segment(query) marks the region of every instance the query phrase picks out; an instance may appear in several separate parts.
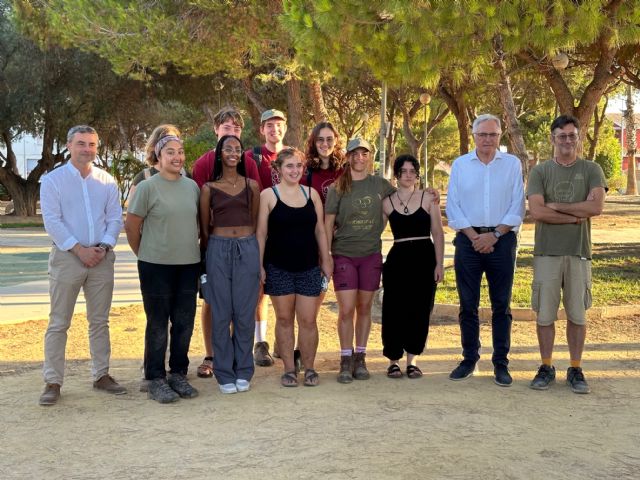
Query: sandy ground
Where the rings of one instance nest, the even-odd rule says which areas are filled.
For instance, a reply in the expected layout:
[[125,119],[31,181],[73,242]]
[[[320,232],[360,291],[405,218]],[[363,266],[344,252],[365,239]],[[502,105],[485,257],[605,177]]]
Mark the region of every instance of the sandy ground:
[[[0,326],[0,424],[0,477],[6,479],[57,478],[89,479],[204,478],[254,479],[271,478],[383,479],[420,478],[542,479],[637,478],[640,470],[640,421],[637,416],[640,397],[640,315],[591,323],[584,365],[594,393],[582,396],[575,395],[563,384],[569,355],[562,339],[555,355],[559,381],[547,393],[530,390],[527,386],[539,362],[533,322],[514,322],[511,367],[515,382],[512,388],[500,388],[493,383],[489,348],[484,350],[479,375],[462,382],[450,382],[446,376],[455,365],[460,351],[458,325],[434,322],[427,351],[421,363],[426,376],[418,380],[385,378],[386,363],[381,355],[379,325],[372,327],[369,364],[373,378],[345,386],[334,381],[337,365],[334,303],[321,313],[318,367],[322,383],[315,388],[286,389],[279,386],[280,365],[257,369],[250,392],[228,396],[219,393],[213,380],[196,378],[194,372],[202,357],[200,329],[193,334],[191,377],[201,396],[169,405],[157,404],[138,391],[145,320],[140,305],[115,309],[112,318],[112,374],[130,389],[127,395],[115,397],[91,389],[85,319],[76,315],[69,334],[67,372],[61,400],[55,407],[40,407],[42,342],[46,321]],[[490,327],[482,326],[483,344],[490,345]],[[564,332],[564,322],[558,322],[558,332]]]
[[[511,364],[514,386],[500,389],[492,380],[490,326],[482,325],[483,354],[478,375],[463,382],[452,382],[446,377],[459,359],[459,326],[434,318],[427,349],[420,363],[426,376],[418,380],[390,380],[384,374],[387,365],[381,354],[380,327],[373,325],[368,358],[372,379],[345,386],[334,381],[338,365],[335,299],[329,294],[319,322],[321,340],[316,364],[322,383],[316,388],[285,389],[278,384],[282,367],[258,368],[250,392],[227,396],[220,395],[213,380],[195,378],[195,369],[202,359],[201,333],[197,325],[191,347],[191,377],[201,396],[169,405],[159,405],[138,391],[144,332],[144,318],[141,305],[113,309],[111,320],[112,344],[112,374],[129,389],[129,394],[116,397],[92,390],[85,316],[74,316],[67,347],[67,368],[61,401],[54,407],[41,407],[36,403],[42,388],[41,368],[45,320],[0,326],[0,479],[104,479],[201,479],[410,479],[639,479],[640,468],[640,315],[590,322],[584,366],[593,393],[581,396],[573,394],[564,383],[568,360],[563,321],[558,322],[558,346],[554,355],[559,381],[547,392],[532,391],[527,386],[540,362],[533,322],[513,323]],[[623,229],[636,236],[639,199],[622,199],[607,202],[619,215],[602,217],[597,226],[614,237]]]

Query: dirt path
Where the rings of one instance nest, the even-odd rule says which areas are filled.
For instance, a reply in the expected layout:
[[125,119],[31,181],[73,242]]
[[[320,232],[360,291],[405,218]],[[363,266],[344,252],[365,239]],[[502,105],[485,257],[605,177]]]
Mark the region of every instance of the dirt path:
[[[594,393],[584,396],[573,395],[563,383],[569,354],[563,341],[555,356],[560,380],[549,392],[534,392],[526,386],[539,362],[533,322],[514,322],[511,366],[515,384],[507,389],[493,385],[488,347],[480,363],[481,374],[466,381],[453,383],[446,378],[459,357],[458,325],[434,324],[427,353],[421,363],[426,375],[421,380],[389,380],[384,375],[385,366],[381,353],[379,325],[374,325],[370,353],[371,380],[344,386],[334,381],[337,364],[333,304],[322,312],[318,367],[322,383],[316,388],[285,389],[279,386],[280,367],[258,368],[250,393],[222,396],[210,380],[192,378],[202,395],[170,405],[159,405],[137,391],[144,324],[140,305],[116,309],[112,318],[113,375],[130,389],[129,395],[114,397],[91,390],[85,320],[75,317],[69,334],[67,375],[60,403],[54,407],[40,408],[42,341],[46,321],[0,326],[0,468],[2,479],[60,478],[165,479],[173,478],[210,479],[318,478],[329,479],[479,478],[484,479],[637,479],[640,468],[640,422],[637,415],[640,396],[640,316],[591,323],[584,365]],[[192,371],[201,359],[200,331],[196,331],[192,347]],[[490,345],[490,328],[482,326],[483,344]],[[564,332],[564,323],[559,321],[558,332]]]

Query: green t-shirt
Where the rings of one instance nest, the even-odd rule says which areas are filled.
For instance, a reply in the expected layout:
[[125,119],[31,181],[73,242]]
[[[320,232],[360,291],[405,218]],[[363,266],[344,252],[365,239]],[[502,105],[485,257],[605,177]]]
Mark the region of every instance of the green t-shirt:
[[382,199],[394,192],[395,188],[385,179],[377,176],[369,175],[364,179],[352,182],[351,192],[339,196],[333,184],[329,189],[325,206],[325,214],[336,214],[335,225],[337,229],[334,234],[332,245],[332,253],[345,256],[354,257],[367,256],[381,251],[381,235],[383,230]]
[[142,182],[138,186],[133,200],[128,208],[128,212],[144,218],[142,236],[137,259],[151,263],[173,265],[182,265],[198,263],[200,259],[200,255],[198,239],[198,222],[199,188],[193,180],[183,177],[173,181],[168,180],[158,174]]
[[[571,167],[562,167],[551,160],[537,165],[530,172],[527,191],[527,195],[542,194],[546,203],[575,203],[585,201],[593,188],[600,187],[606,188],[606,181],[601,167],[596,162],[579,160]],[[534,255],[557,256],[578,256],[591,259],[591,222],[589,218],[582,224],[550,224],[538,221],[535,226],[535,236]]]

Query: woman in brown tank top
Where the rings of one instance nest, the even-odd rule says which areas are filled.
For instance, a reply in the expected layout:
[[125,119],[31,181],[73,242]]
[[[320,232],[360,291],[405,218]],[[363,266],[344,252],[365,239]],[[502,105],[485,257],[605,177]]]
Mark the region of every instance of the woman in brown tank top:
[[[258,183],[246,177],[243,150],[240,140],[234,136],[223,136],[219,141],[215,151],[214,178],[203,185],[200,198],[200,214],[201,250],[206,252],[206,282],[202,286],[203,295],[212,308],[212,341],[214,353],[214,374],[222,393],[235,393],[249,390],[254,368],[252,352],[256,304],[260,281],[259,250],[255,235],[260,193]],[[233,333],[229,328],[233,322]]]

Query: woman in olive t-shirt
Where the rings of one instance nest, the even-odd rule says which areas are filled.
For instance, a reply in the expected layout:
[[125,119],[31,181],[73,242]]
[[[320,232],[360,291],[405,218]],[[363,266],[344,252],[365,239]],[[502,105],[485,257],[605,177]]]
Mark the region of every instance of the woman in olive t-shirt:
[[[188,353],[193,329],[196,306],[197,280],[200,269],[200,252],[198,242],[198,218],[199,188],[195,182],[180,175],[185,159],[182,141],[177,136],[169,135],[159,139],[154,148],[158,161],[159,173],[139,184],[136,194],[128,209],[125,228],[130,246],[138,258],[138,268],[147,324],[145,334],[145,377],[149,382],[147,396],[163,404],[197,396],[198,392],[185,380],[189,363]],[[167,328],[170,320],[171,326],[170,357],[169,362],[170,372],[168,378],[165,369],[165,357],[168,335]]]
[[[369,174],[372,164],[372,147],[366,140],[352,139],[347,146],[347,163],[344,174],[330,187],[325,207],[325,227],[329,245],[334,261],[333,283],[339,308],[338,321],[338,331],[341,348],[341,359],[338,383],[350,383],[354,379],[364,380],[370,378],[365,362],[366,348],[371,325],[371,308],[375,292],[379,287],[382,268],[381,236],[384,226],[382,211],[382,199],[393,192],[394,188],[386,179]],[[357,318],[354,326],[354,312]],[[355,335],[355,352],[353,343]]]

